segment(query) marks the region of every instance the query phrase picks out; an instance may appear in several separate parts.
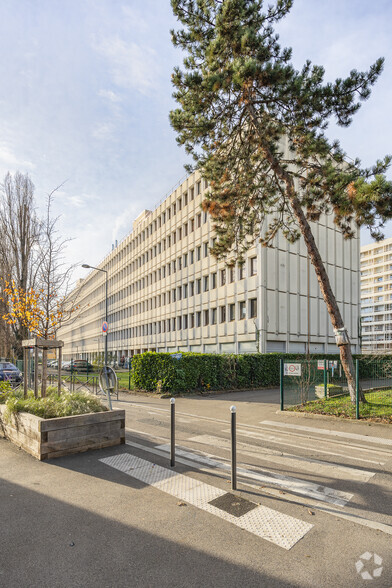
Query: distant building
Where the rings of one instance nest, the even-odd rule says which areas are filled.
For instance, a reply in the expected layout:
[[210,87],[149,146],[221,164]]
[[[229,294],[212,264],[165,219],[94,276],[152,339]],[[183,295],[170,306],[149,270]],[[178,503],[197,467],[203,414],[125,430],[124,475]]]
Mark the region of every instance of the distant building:
[[[271,249],[257,244],[249,251],[244,266],[229,268],[222,262],[218,263],[208,251],[215,237],[210,217],[200,209],[206,184],[195,172],[152,211],[144,210],[134,222],[132,232],[117,245],[97,267],[108,271],[109,317],[108,350],[118,359],[148,350],[173,352],[177,350],[219,353],[286,352],[337,353],[337,349],[329,317],[302,239],[291,246],[280,234]],[[330,217],[324,217],[324,221],[313,225],[314,233],[353,344],[354,351],[358,351],[359,281],[359,239],[344,240]],[[64,358],[78,357],[93,359],[97,352],[103,352],[102,324],[105,314],[105,273],[93,270],[77,287],[80,291],[81,314],[74,323],[61,329],[59,336],[65,341]],[[95,265],[94,260],[88,259],[89,264]]]
[[362,348],[363,352],[371,351],[376,352],[390,351],[392,347],[392,237],[383,241],[361,247],[360,259],[361,275],[361,316]]

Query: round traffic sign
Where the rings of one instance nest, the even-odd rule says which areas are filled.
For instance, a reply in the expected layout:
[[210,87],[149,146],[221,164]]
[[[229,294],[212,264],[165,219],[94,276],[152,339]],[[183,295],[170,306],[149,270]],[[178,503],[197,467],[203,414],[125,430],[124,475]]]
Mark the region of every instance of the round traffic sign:
[[108,331],[108,324],[105,320],[102,324],[102,331],[105,333],[109,332]]

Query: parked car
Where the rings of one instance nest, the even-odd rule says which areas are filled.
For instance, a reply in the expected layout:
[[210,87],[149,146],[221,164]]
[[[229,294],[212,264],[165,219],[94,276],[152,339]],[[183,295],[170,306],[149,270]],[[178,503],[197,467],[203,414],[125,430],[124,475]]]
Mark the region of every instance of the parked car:
[[74,360],[71,364],[71,362],[68,363],[70,364],[65,367],[62,368],[67,371],[78,372],[92,372],[94,368],[92,364],[86,360]]
[[0,362],[0,381],[8,381],[12,383],[20,383],[22,380],[22,374],[18,368],[14,364],[7,362]]

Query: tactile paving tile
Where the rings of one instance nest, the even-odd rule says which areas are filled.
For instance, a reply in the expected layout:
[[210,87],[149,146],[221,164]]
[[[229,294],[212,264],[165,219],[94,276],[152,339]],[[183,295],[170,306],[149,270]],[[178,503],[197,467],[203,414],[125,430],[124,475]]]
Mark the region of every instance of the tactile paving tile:
[[260,505],[247,513],[239,517],[230,514],[211,504],[210,501],[227,494],[227,492],[189,477],[139,458],[134,458],[128,453],[121,456],[114,456],[110,458],[104,458],[100,460],[104,463],[122,471],[126,474],[169,494],[210,513],[281,547],[288,550],[296,543],[311,529],[313,525],[266,507]]
[[197,487],[203,485],[203,483],[193,478],[183,475],[179,474],[175,476],[154,484],[153,485],[160,490],[177,497],[178,499],[186,500],[185,497]]
[[98,460],[118,470],[126,473],[129,470],[145,466],[146,461],[133,455],[129,453],[124,453],[122,454],[112,456]]
[[158,483],[173,478],[178,475],[176,472],[160,466],[153,464],[150,462],[145,461],[144,465],[136,470],[131,470],[128,474],[147,484],[155,486]]

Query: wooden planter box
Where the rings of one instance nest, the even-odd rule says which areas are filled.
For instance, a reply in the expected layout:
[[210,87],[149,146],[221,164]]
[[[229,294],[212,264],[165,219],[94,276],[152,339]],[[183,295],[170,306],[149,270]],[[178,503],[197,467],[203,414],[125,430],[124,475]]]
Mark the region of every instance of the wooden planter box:
[[[335,385],[333,386],[327,386],[327,398],[329,398],[335,396],[344,394],[343,388],[341,386]],[[317,397],[321,399],[324,398],[324,384],[320,384],[315,387],[315,393]]]
[[38,459],[43,460],[86,451],[92,449],[98,449],[125,443],[125,410],[115,409],[111,411],[48,419],[43,419],[31,414],[22,412],[12,416],[8,419],[3,418],[6,407],[0,404],[0,435],[8,439]]

